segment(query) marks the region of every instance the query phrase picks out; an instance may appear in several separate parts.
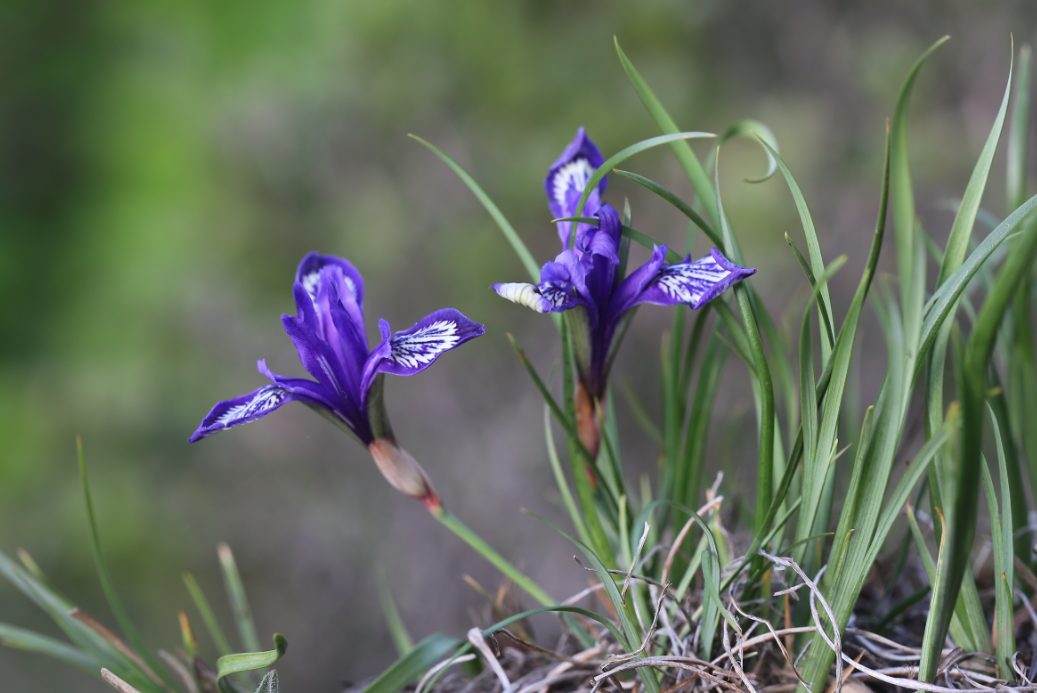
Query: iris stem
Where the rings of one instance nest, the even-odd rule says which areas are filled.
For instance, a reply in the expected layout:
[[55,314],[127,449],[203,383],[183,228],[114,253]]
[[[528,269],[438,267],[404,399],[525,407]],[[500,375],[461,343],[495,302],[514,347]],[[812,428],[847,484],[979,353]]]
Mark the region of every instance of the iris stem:
[[557,602],[527,576],[522,573],[481,538],[465,525],[444,506],[440,505],[434,509],[430,509],[431,513],[437,520],[479,553],[529,595],[545,606],[554,606]]

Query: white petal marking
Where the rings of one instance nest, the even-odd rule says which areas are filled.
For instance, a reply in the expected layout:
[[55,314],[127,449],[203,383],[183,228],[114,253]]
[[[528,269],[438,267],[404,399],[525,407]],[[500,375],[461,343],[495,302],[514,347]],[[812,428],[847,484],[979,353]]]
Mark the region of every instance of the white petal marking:
[[343,272],[342,277],[344,282],[351,293],[355,299],[359,299],[356,285],[354,281],[347,275]]
[[556,171],[552,184],[553,199],[562,208],[566,203],[567,193],[571,188],[581,194],[596,169],[591,164],[587,158],[580,157],[565,164]]
[[399,365],[409,368],[417,368],[421,365],[427,365],[442,353],[456,346],[460,340],[457,322],[450,320],[438,320],[410,334],[398,334],[393,336],[390,341],[391,352],[390,359]]
[[217,419],[216,423],[228,425],[245,418],[259,414],[281,404],[287,395],[286,391],[274,385],[268,385],[257,392],[253,398],[248,402],[240,404],[231,408]]
[[529,308],[539,313],[546,313],[552,308],[559,308],[569,303],[571,295],[563,288],[548,284],[541,287],[528,283],[504,283],[495,286],[495,291],[502,297],[512,302]]
[[696,303],[711,287],[731,274],[713,261],[700,265],[696,263],[670,265],[663,268],[654,283],[670,296],[680,303]]
[[302,277],[301,282],[303,287],[311,298],[312,301],[316,302],[317,290],[320,274],[320,270],[310,272],[310,273]]

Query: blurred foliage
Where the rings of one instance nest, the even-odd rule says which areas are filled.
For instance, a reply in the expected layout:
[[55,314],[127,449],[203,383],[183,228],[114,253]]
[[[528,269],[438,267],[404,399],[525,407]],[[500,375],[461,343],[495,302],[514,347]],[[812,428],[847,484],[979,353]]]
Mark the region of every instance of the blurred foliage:
[[[744,116],[768,123],[811,203],[827,256],[863,256],[870,233],[883,130],[903,72],[923,47],[945,32],[955,36],[915,92],[913,144],[921,216],[941,215],[939,194],[962,189],[1002,88],[1009,30],[1025,43],[1037,10],[1021,2],[929,4],[743,0],[608,2],[415,2],[80,0],[8,0],[0,6],[0,368],[0,549],[26,546],[55,583],[100,620],[111,622],[95,584],[75,469],[74,434],[84,436],[102,536],[113,578],[150,642],[170,648],[177,642],[176,608],[191,609],[178,575],[187,568],[212,588],[220,579],[212,548],[225,538],[237,551],[261,632],[283,631],[298,647],[280,669],[293,690],[325,690],[378,672],[394,657],[368,565],[383,556],[403,615],[416,636],[468,625],[463,606],[477,600],[457,579],[466,570],[492,585],[493,573],[382,483],[363,452],[313,416],[287,408],[263,427],[248,427],[189,448],[184,441],[213,402],[251,389],[261,382],[251,363],[265,356],[279,373],[301,371],[276,316],[294,310],[289,289],[297,259],[314,249],[349,257],[367,278],[369,327],[382,315],[399,327],[448,304],[487,324],[489,334],[420,378],[388,385],[397,430],[457,509],[494,544],[531,563],[541,584],[579,584],[559,543],[557,567],[544,558],[544,529],[498,510],[502,498],[552,510],[536,397],[503,339],[511,329],[548,368],[557,348],[549,327],[493,296],[488,284],[524,276],[480,207],[439,161],[404,135],[411,131],[437,144],[474,173],[543,262],[557,252],[540,183],[547,167],[581,123],[608,154],[655,132],[614,57],[614,34],[684,127],[715,131]],[[764,165],[755,146],[732,144],[725,167],[725,201],[761,288],[779,313],[803,283],[781,236],[798,222],[781,182],[744,186]],[[0,650],[6,690],[106,690],[38,657]],[[734,433],[752,419],[745,393],[723,399],[709,469],[751,458]],[[619,361],[617,376],[638,383],[655,380],[654,342],[665,319],[645,313]],[[630,195],[637,225],[668,241],[684,237],[677,215],[626,181],[612,180],[611,200]],[[633,161],[630,167],[683,192],[676,163],[661,149]],[[46,628],[7,585],[0,585],[0,620]],[[432,552],[451,556],[425,578],[443,586],[433,605],[409,574]],[[627,425],[632,455],[650,466],[656,451]],[[836,304],[848,304],[852,278],[832,282]]]

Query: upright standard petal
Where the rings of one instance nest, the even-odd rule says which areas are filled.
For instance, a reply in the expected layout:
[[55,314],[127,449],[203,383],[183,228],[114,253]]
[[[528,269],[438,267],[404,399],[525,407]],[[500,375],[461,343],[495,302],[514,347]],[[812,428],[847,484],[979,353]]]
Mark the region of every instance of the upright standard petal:
[[334,351],[327,342],[319,338],[314,330],[300,319],[293,316],[284,315],[281,319],[285,329],[292,340],[303,366],[313,376],[326,392],[329,399],[334,399],[334,408],[362,440],[371,440],[370,433],[367,429],[367,422],[363,412],[360,392],[349,385],[356,379],[347,377]]
[[283,388],[276,385],[267,385],[251,393],[217,403],[201,423],[198,428],[188,440],[190,444],[222,430],[256,420],[274,411],[287,402],[295,400],[307,401],[308,398],[294,394]]
[[[301,287],[312,303],[317,321],[313,328],[322,338],[326,338],[325,330],[335,330],[328,315],[328,310],[333,300],[337,299],[362,332],[363,328],[363,301],[365,288],[362,276],[351,263],[339,257],[311,252],[301,261],[296,274],[296,285]],[[295,295],[299,316],[303,317],[305,310],[300,292],[296,291]]]
[[333,255],[322,255],[315,251],[304,256],[297,269],[296,281],[300,283],[310,295],[312,300],[316,298],[316,293],[321,271],[326,267],[337,267],[341,273],[342,288],[347,289],[362,311],[365,287],[362,276],[356,268],[346,260]]
[[732,285],[756,273],[756,269],[741,267],[731,262],[714,247],[710,255],[695,261],[690,261],[690,256],[683,262],[670,265],[663,264],[638,294],[634,296],[627,307],[644,303],[648,303],[667,306],[682,303],[694,309],[699,308],[715,298]]
[[389,326],[385,320],[380,321],[383,338],[382,343],[373,350],[364,371],[364,387],[368,388],[376,373],[388,373],[398,375],[412,375],[420,372],[433,363],[442,354],[486,332],[484,326],[469,319],[455,309],[441,309],[430,314],[407,329],[388,336]]
[[[599,149],[587,135],[582,125],[571,142],[551,167],[545,181],[545,191],[548,197],[550,210],[554,218],[573,217],[579,199],[594,172],[604,161]],[[583,216],[595,216],[600,206],[600,196],[606,189],[607,179],[603,178],[588,198],[582,213]],[[572,226],[571,222],[560,222],[557,226],[563,245],[567,244]],[[591,226],[580,224],[577,233],[578,238]]]

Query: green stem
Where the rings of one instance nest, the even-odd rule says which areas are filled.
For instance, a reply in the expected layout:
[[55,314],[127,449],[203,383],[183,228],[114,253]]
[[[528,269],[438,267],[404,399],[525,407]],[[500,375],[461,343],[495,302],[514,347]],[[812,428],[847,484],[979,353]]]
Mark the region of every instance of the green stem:
[[545,606],[554,606],[557,602],[527,576],[522,573],[488,544],[465,525],[444,506],[439,505],[430,509],[431,514],[442,524],[474,549],[529,595]]

